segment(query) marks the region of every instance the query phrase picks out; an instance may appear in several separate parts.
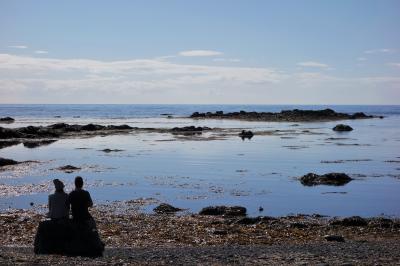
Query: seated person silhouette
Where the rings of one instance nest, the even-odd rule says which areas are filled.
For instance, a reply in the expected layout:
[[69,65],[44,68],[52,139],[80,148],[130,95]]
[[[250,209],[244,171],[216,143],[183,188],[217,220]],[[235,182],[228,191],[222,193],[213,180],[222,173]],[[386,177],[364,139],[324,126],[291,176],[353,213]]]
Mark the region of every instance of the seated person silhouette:
[[49,210],[48,217],[52,219],[50,220],[57,221],[65,221],[69,219],[69,212],[70,210],[68,200],[68,194],[64,192],[64,186],[63,182],[58,179],[54,179],[53,181],[55,188],[55,193],[49,195],[48,200],[48,204]]
[[96,229],[95,221],[89,213],[88,208],[93,206],[93,202],[90,195],[88,191],[82,189],[83,185],[83,181],[82,177],[78,176],[75,179],[75,189],[69,195],[68,199],[71,206],[72,214],[73,221],[84,224],[89,225],[92,229]]

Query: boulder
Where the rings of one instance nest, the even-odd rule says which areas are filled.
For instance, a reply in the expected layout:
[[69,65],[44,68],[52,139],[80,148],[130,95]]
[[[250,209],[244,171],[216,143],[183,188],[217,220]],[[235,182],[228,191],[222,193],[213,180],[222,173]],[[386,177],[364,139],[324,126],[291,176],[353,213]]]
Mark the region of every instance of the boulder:
[[343,132],[344,131],[351,131],[354,129],[348,125],[343,124],[339,124],[337,125],[331,130]]
[[210,206],[202,209],[199,213],[201,215],[215,215],[234,216],[246,216],[246,213],[247,211],[245,207],[237,206]]
[[161,203],[160,205],[153,209],[154,211],[155,212],[159,214],[166,214],[173,213],[183,210],[175,207],[173,206],[165,203]]
[[104,250],[104,243],[102,242],[96,229],[86,224],[76,223],[71,220],[61,221],[51,221],[47,220],[39,223],[34,242],[34,254],[56,254],[72,256],[101,257]]
[[304,185],[306,186],[325,185],[341,186],[347,184],[352,180],[354,180],[344,173],[328,173],[323,175],[319,175],[314,173],[308,173],[300,178],[300,182]]
[[19,163],[19,162],[16,161],[11,159],[8,159],[0,157],[0,167],[10,165],[15,165]]
[[254,135],[252,131],[250,131],[242,130],[240,134],[239,132],[239,137],[241,137],[243,139],[248,138],[246,139],[251,139]]
[[331,242],[333,241],[338,242],[345,242],[345,238],[344,240],[343,236],[337,235],[325,235],[324,238],[326,241]]

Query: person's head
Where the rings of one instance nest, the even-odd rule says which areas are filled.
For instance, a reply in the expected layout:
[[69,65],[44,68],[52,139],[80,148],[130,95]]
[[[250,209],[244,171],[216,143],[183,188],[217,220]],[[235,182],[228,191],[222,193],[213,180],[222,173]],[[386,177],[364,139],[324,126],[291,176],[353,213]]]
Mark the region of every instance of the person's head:
[[81,189],[83,186],[83,181],[82,177],[78,176],[75,178],[75,187]]
[[63,192],[64,186],[63,182],[58,179],[54,179],[53,181],[55,188],[56,192]]

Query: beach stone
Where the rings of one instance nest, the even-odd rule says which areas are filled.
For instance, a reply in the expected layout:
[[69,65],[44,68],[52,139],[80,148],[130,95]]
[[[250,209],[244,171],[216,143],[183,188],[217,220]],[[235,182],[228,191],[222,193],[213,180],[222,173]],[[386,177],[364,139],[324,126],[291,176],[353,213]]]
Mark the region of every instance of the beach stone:
[[199,213],[201,215],[216,215],[235,216],[245,216],[247,211],[248,210],[244,207],[238,206],[210,206],[202,209]]
[[338,235],[325,235],[324,238],[326,240],[329,242],[333,242],[331,241],[338,242],[345,242],[345,240],[342,236]]
[[34,242],[34,254],[56,254],[72,256],[98,257],[102,256],[104,249],[104,244],[101,240],[96,229],[93,228],[86,224],[76,223],[71,220],[59,221],[53,221],[47,220],[39,223]]
[[14,160],[0,157],[0,167],[10,165],[15,165],[19,163],[20,162],[18,162]]
[[161,203],[160,205],[153,209],[155,213],[164,214],[173,213],[183,210],[175,207],[166,203]]
[[300,178],[300,183],[301,181],[302,185],[308,186],[323,185],[327,185],[340,186],[344,185],[348,183],[353,179],[344,173],[330,173],[322,175],[320,175],[313,173],[308,173]]
[[348,217],[341,219],[337,220],[333,220],[330,224],[332,225],[349,226],[367,226],[368,224],[367,220],[359,216],[350,216],[352,217]]
[[335,126],[332,130],[337,131],[351,131],[354,129],[348,125],[343,124],[339,124]]
[[250,131],[242,130],[240,134],[239,132],[239,137],[243,138],[242,139],[246,138],[251,139],[254,135],[252,131]]
[[15,121],[16,120],[10,117],[2,117],[4,118],[0,118],[0,122],[7,123],[11,123]]

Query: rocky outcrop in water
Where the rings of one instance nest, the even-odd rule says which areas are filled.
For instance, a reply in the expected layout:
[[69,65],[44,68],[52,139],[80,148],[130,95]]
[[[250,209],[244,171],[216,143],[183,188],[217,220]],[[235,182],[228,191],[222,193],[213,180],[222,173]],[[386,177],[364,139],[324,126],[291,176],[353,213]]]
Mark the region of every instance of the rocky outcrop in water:
[[251,139],[254,135],[252,131],[249,131],[243,130],[237,135],[243,139]]
[[215,215],[234,216],[245,216],[247,212],[246,208],[245,207],[237,206],[210,206],[202,209],[199,213],[201,215]]
[[300,182],[304,185],[306,186],[327,185],[340,186],[344,185],[348,183],[353,179],[344,173],[328,173],[323,175],[319,175],[314,173],[308,173],[300,178]]
[[351,131],[354,129],[348,125],[343,124],[339,124],[337,125],[333,128],[331,129],[335,131],[341,131],[339,132],[346,131]]
[[18,128],[6,128],[0,127],[0,139],[19,139],[23,138],[27,139],[42,138],[56,138],[61,137],[65,135],[78,135],[84,133],[98,132],[106,134],[110,132],[132,130],[130,129],[135,129],[127,125],[110,125],[106,126],[93,124],[83,125],[71,125],[63,123],[52,124],[54,125],[44,126],[30,126]]
[[16,120],[10,117],[2,117],[4,118],[0,118],[0,123],[12,123]]
[[278,113],[268,112],[248,112],[244,111],[227,113],[220,111],[214,113],[210,112],[203,113],[195,112],[189,118],[223,119],[233,119],[253,121],[277,121],[275,122],[284,121],[296,122],[319,121],[330,121],[350,119],[359,119],[374,118],[374,116],[367,115],[361,112],[355,113],[354,114],[338,113],[331,109],[317,110],[303,110],[296,109],[292,110],[284,110]]
[[20,162],[18,162],[14,160],[0,157],[0,167],[10,165],[15,165],[19,163]]

